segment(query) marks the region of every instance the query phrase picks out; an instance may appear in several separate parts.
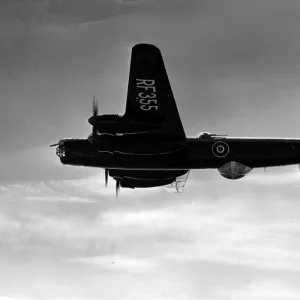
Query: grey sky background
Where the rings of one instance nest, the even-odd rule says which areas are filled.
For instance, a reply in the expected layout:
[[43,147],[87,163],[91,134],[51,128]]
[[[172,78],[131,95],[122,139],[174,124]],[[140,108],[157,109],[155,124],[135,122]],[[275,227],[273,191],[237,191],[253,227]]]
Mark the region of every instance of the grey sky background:
[[91,131],[87,120],[91,113],[92,96],[96,94],[101,113],[124,113],[131,46],[141,42],[153,43],[161,49],[187,136],[194,136],[201,130],[239,136],[274,136],[299,137],[300,61],[300,2],[296,0],[206,0],[100,1],[84,0],[30,1],[2,0],[0,6],[0,137],[0,160],[2,168],[0,175],[0,300],[26,299],[61,300],[127,299],[226,300],[285,300],[300,299],[299,277],[300,273],[300,208],[299,199],[300,175],[297,166],[252,171],[246,178],[236,181],[226,180],[213,170],[191,172],[183,195],[175,195],[163,189],[139,190],[121,190],[121,198],[115,199],[113,181],[105,190],[103,170],[62,166],[52,149],[48,145],[66,137],[87,137]]

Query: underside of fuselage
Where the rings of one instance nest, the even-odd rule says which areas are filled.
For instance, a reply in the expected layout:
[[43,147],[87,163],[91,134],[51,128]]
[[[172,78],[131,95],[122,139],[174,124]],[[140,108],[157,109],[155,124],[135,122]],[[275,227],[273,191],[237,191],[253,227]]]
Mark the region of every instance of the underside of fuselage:
[[62,140],[57,148],[57,154],[63,164],[77,166],[96,167],[105,169],[107,174],[116,181],[117,191],[120,187],[131,188],[144,188],[160,186],[176,183],[177,179],[187,174],[190,169],[217,169],[222,176],[228,179],[239,179],[243,177],[254,168],[264,167],[281,166],[300,163],[300,140],[266,139],[212,138],[203,140],[199,139],[187,139],[185,147],[174,153],[145,155],[124,154],[112,151],[107,152],[101,151],[86,139],[78,139]]
[[232,138],[215,139],[213,138],[209,140],[188,139],[185,147],[178,151],[173,153],[157,155],[158,154],[148,155],[130,155],[117,152],[103,152],[99,151],[86,139],[78,139],[64,140],[57,149],[57,153],[63,164],[71,165],[106,168],[121,170],[183,170],[213,168],[218,168],[230,161],[235,161],[246,165],[252,168],[280,166],[300,163],[300,140],[296,139],[292,140],[263,139],[247,140],[237,138],[231,139]]

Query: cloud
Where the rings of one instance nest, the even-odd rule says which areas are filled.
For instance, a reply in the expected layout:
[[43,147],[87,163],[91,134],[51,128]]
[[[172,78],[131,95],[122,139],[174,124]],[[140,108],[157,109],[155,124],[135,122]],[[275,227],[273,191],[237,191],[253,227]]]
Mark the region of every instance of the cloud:
[[88,257],[69,259],[65,261],[67,262],[78,263],[82,263],[91,265],[95,267],[100,267],[106,270],[116,272],[128,272],[139,273],[148,272],[152,270],[157,267],[157,263],[149,258],[135,258],[129,257],[122,255],[104,255],[106,256],[94,257]]
[[19,296],[9,296],[5,297],[7,296],[4,297],[0,296],[0,300],[36,300],[33,298],[31,298]]
[[[185,290],[192,291],[185,296],[192,298],[196,283],[203,289],[202,294],[208,295],[232,289],[232,296],[251,281],[248,277],[239,275],[246,273],[256,278],[258,283],[261,277],[270,278],[271,273],[282,279],[280,273],[300,272],[300,256],[297,242],[300,230],[298,216],[300,212],[297,203],[284,195],[283,189],[274,200],[272,195],[262,201],[260,194],[255,188],[257,183],[250,182],[242,184],[251,186],[242,193],[230,191],[219,199],[213,199],[206,191],[204,196],[194,196],[203,192],[203,186],[216,186],[215,182],[207,182],[199,187],[192,185],[190,191],[178,197],[164,192],[164,199],[155,200],[153,196],[131,197],[137,191],[131,191],[131,196],[116,200],[112,197],[94,197],[102,187],[91,178],[39,184],[5,186],[1,196],[1,223],[0,238],[2,246],[2,257],[8,259],[13,256],[31,261],[34,257],[44,264],[57,264],[65,276],[68,269],[85,275],[92,281],[85,286],[96,288],[93,284],[101,278],[110,282],[107,276],[126,276],[129,284],[131,275],[139,275],[138,283],[146,280],[152,286],[160,290],[152,275],[163,284],[167,280],[181,292]],[[52,193],[65,196],[72,193],[80,198],[87,197],[99,201],[90,203],[70,202],[61,202],[59,207],[51,201],[33,201],[25,200],[27,196],[51,195]],[[205,280],[213,280],[218,287],[215,292],[208,285],[205,289]],[[214,277],[221,272],[232,274],[226,280]],[[220,189],[224,189],[232,182],[219,179]],[[10,199],[6,193],[11,189],[15,191],[15,197]],[[205,278],[201,274],[205,268]],[[146,287],[139,287],[145,291]]]
[[[276,269],[300,270],[300,259],[297,246],[291,244],[293,239],[297,237],[300,230],[299,223],[292,220],[300,211],[293,202],[284,200],[284,205],[281,198],[269,200],[268,205],[272,205],[272,210],[257,213],[255,208],[259,200],[248,199],[247,195],[222,199],[222,202],[206,203],[202,201],[194,202],[197,204],[183,204],[171,205],[164,208],[148,211],[118,211],[104,212],[102,216],[103,226],[109,228],[112,235],[122,229],[122,235],[128,235],[133,232],[139,235],[148,235],[148,240],[151,235],[158,237],[154,240],[157,255],[167,259],[189,261],[197,261],[201,262],[208,261],[241,265],[245,265],[257,268]],[[167,234],[172,234],[175,238],[171,240],[166,239]],[[289,211],[294,211],[293,216],[289,215]],[[280,207],[285,205],[285,211]],[[184,236],[184,240],[179,238]]]
[[124,5],[135,5],[147,2],[161,1],[159,0],[116,0],[116,3]]
[[[86,0],[83,6],[81,1],[76,0],[70,1],[71,0],[58,1],[54,0],[34,1],[18,1],[12,0],[10,1],[4,1],[1,13],[2,17],[10,21],[20,22],[24,25],[37,25],[35,26],[53,24],[61,25],[79,21],[81,20],[90,21],[95,19],[98,20],[105,19],[110,17],[111,9],[115,4],[111,1],[106,0],[100,1]],[[89,8],[84,10],[81,8]]]
[[223,292],[223,296],[229,296],[232,300],[239,299],[247,300],[256,299],[263,299],[290,300],[299,299],[300,295],[299,291],[293,288],[289,285],[279,280],[274,279],[271,281],[255,281],[242,287],[238,290],[234,290],[234,297],[230,291],[226,292]]
[[86,178],[54,181],[30,182],[6,185],[1,187],[0,198],[0,206],[1,210],[0,217],[0,240],[6,253],[14,252],[20,254],[28,251],[47,260],[48,251],[52,246],[60,243],[60,247],[49,256],[53,258],[61,256],[60,252],[64,254],[64,249],[69,249],[69,256],[85,249],[90,249],[91,253],[99,253],[98,245],[102,245],[100,249],[110,249],[111,241],[118,239],[118,232],[111,234],[109,230],[110,226],[103,223],[103,213],[118,207],[134,206],[138,203],[144,204],[140,200],[141,195],[149,200],[153,194],[157,193],[157,190],[136,192],[131,190],[122,190],[119,198],[115,200],[115,192],[111,180],[108,188],[104,189],[104,180],[98,175],[104,175],[100,172],[93,176]]
[[[91,254],[97,253],[97,244],[118,243],[125,252],[132,250],[131,242],[138,238],[140,242],[134,251],[146,251],[147,247],[154,248],[153,255],[161,260],[184,261],[211,261],[269,269],[300,270],[300,259],[297,248],[293,243],[300,230],[297,216],[300,212],[293,198],[284,199],[283,194],[284,185],[277,186],[276,197],[267,192],[262,202],[259,189],[253,194],[259,183],[267,187],[271,186],[268,178],[264,184],[262,176],[270,176],[273,184],[292,173],[272,174],[255,174],[239,184],[236,191],[236,184],[218,177],[217,181],[212,180],[198,186],[194,183],[184,194],[174,195],[163,192],[165,199],[156,199],[160,189],[134,190],[122,189],[120,198],[115,199],[114,183],[110,179],[108,189],[104,188],[104,175],[102,171],[86,178],[63,180],[54,180],[2,185],[0,194],[2,213],[0,217],[2,232],[1,240],[16,251],[35,246],[30,244],[31,239],[35,239],[39,243],[60,243],[62,247],[73,249],[73,254],[84,249],[91,249]],[[208,193],[216,183],[219,187],[221,196],[214,199]],[[203,251],[203,242],[210,251]],[[200,190],[202,196],[198,196]]]
[[272,171],[269,174],[269,171],[261,174],[256,173],[249,176],[245,178],[248,184],[249,183],[254,183],[259,186],[276,186],[280,185],[280,186],[290,184],[300,187],[300,177],[299,170],[295,169],[299,167],[294,167],[292,171],[279,173]]
[[[30,26],[32,30],[37,29],[33,27],[48,26],[56,26],[61,27],[79,24],[83,25],[86,24],[102,22],[120,15],[130,13],[135,10],[136,4],[140,4],[145,2],[149,2],[149,0],[136,1],[132,0],[128,1],[127,0],[119,1],[103,0],[99,1],[91,0],[87,0],[83,2],[79,0],[46,0],[36,1],[32,0],[22,1],[12,0],[10,1],[4,0],[1,11],[2,23],[7,25],[6,29],[9,30],[9,27],[14,27],[21,24],[24,26]],[[132,10],[127,10],[129,5]]]
[[300,256],[294,251],[290,251],[286,249],[278,249],[276,246],[268,244],[271,240],[267,239],[265,240],[256,238],[255,242],[253,239],[250,243],[237,242],[235,241],[231,244],[233,245],[223,244],[220,241],[213,244],[210,240],[206,245],[204,249],[202,244],[189,246],[177,247],[175,249],[167,248],[163,249],[166,254],[162,257],[169,259],[174,262],[191,263],[202,263],[209,262],[218,264],[222,264],[242,266],[262,270],[262,269],[269,270],[292,271],[300,271]]

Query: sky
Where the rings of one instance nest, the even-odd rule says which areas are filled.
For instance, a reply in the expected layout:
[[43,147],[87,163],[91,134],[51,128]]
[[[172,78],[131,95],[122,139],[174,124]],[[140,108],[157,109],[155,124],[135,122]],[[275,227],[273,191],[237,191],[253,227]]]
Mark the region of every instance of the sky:
[[116,200],[113,179],[105,189],[103,169],[63,166],[50,145],[62,138],[85,138],[92,132],[87,120],[91,116],[93,95],[98,99],[100,113],[124,113],[131,49],[135,43],[153,43],[161,49],[182,121],[187,135],[194,136],[203,131],[239,136],[300,137],[300,87],[300,2],[296,0],[115,0],[2,0],[0,6],[0,160],[2,168],[0,175],[0,300],[90,300],[101,299],[130,300],[167,299],[184,300],[289,300],[300,299],[299,279],[300,275],[300,175],[298,166],[254,170],[243,179],[232,181],[222,178],[216,170],[193,170],[190,174],[183,194],[174,194],[164,188],[132,190],[123,189]]

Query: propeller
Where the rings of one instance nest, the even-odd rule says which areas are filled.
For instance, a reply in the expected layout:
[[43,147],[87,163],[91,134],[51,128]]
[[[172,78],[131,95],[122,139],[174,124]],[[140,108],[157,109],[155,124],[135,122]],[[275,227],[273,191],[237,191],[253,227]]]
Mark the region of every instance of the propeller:
[[109,170],[107,169],[105,169],[105,187],[107,187],[108,180]]
[[97,116],[98,114],[98,103],[96,99],[95,100],[95,95],[93,98],[93,116]]
[[[98,114],[98,103],[95,98],[95,95],[93,98],[93,117],[97,116]],[[92,131],[92,135],[97,135],[97,127],[94,125],[93,124]]]
[[117,179],[116,182],[116,196],[117,198],[120,190],[120,179]]

